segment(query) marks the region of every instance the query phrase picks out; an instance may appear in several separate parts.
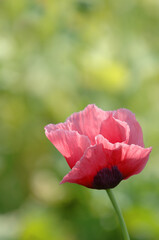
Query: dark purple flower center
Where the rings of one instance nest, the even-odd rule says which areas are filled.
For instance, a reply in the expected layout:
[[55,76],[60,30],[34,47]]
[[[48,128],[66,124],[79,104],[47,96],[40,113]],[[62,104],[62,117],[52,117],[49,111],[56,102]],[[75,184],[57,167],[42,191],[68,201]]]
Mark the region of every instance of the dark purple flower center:
[[118,185],[123,178],[121,173],[118,169],[117,166],[113,166],[111,169],[105,168],[101,169],[94,178],[93,182],[93,186],[92,187],[96,189],[106,189],[113,188]]

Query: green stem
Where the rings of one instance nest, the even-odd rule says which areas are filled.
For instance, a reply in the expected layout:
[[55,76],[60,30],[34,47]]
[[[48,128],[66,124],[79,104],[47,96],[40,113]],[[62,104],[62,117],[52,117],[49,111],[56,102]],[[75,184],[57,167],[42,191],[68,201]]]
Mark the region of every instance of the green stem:
[[115,210],[119,220],[123,235],[124,239],[125,240],[130,240],[130,239],[126,225],[120,209],[115,198],[113,193],[111,189],[106,189],[108,195],[110,199]]

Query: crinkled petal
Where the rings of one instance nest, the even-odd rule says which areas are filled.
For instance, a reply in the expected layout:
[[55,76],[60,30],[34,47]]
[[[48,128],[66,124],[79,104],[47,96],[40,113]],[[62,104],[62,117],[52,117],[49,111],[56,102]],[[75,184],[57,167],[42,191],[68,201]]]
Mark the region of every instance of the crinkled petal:
[[62,129],[65,130],[71,130],[71,124],[68,120],[67,122],[55,124],[48,124],[47,127],[46,125],[44,129],[49,133],[49,132]]
[[128,124],[125,122],[119,121],[121,120],[116,119],[110,115],[107,119],[103,121],[101,125],[100,134],[102,134],[108,141],[112,143],[123,142],[128,143],[129,139],[129,135],[130,131]]
[[74,131],[69,131],[61,129],[60,129],[53,131],[48,130],[47,126],[45,129],[45,133],[47,137],[58,150],[66,159],[67,162],[71,169],[74,166],[78,160],[82,157],[85,151],[90,145],[90,141],[87,136],[80,135],[78,132]]
[[120,121],[124,121],[129,125],[130,131],[130,136],[128,144],[134,144],[138,145],[142,147],[144,147],[143,139],[143,135],[142,130],[140,125],[137,121],[135,117],[135,113],[134,115],[130,110],[126,109],[118,109],[118,110],[114,112],[113,116],[117,119],[122,120]]
[[150,152],[151,152],[152,148],[143,148],[134,144],[130,145],[123,144],[122,147],[122,155],[120,160],[118,164],[118,168],[122,174],[124,178],[125,179],[126,179],[133,175],[140,173],[144,168],[148,160]]
[[104,111],[99,108],[93,104],[89,105],[82,111],[77,113],[72,114],[67,120],[68,122],[68,119],[71,123],[72,124],[71,129],[77,131],[82,135],[84,135],[88,136],[91,141],[92,145],[95,143],[95,136],[99,134],[100,132],[101,123],[111,115],[112,115],[113,112],[111,111]]

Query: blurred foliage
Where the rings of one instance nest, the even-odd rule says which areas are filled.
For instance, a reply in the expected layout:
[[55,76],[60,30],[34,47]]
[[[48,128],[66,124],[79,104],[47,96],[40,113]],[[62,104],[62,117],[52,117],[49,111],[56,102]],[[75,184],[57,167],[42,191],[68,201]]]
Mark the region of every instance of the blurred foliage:
[[159,155],[158,145],[159,139],[159,129],[158,125],[159,113],[159,71],[158,67],[159,55],[159,4],[158,0],[135,0],[129,1],[117,0],[64,0],[60,1],[52,0],[0,0],[0,134],[0,240],[52,240],[121,239],[118,223],[109,201],[104,191],[89,190],[84,187],[68,184],[59,187],[59,182],[69,169],[65,161],[45,137],[43,127],[49,123],[63,122],[72,112],[82,110],[88,103],[93,103],[106,110],[110,110],[125,107],[135,112],[137,117],[143,128],[145,145],[154,147],[149,162],[143,173],[123,182],[114,190],[118,198],[124,214],[132,240],[159,240],[159,209],[158,205],[159,197],[159,165],[158,161]]

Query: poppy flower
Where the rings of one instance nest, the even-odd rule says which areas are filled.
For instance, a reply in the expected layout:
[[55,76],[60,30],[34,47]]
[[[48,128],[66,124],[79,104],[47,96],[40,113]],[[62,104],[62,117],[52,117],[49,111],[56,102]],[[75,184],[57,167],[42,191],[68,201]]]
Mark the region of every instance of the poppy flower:
[[143,137],[142,130],[133,113],[127,109],[120,109],[113,111],[104,111],[93,104],[87,106],[84,110],[77,113],[73,113],[64,123],[54,124],[50,124],[45,127],[45,133],[47,137],[51,142],[65,158],[71,170],[63,179],[61,183],[69,182],[79,184],[89,188],[100,189],[106,189],[113,188],[119,184],[121,180],[125,180],[131,176],[140,173],[146,165],[152,148],[144,148]]

